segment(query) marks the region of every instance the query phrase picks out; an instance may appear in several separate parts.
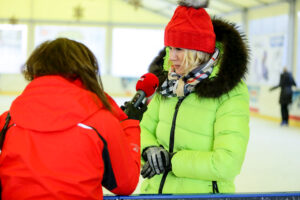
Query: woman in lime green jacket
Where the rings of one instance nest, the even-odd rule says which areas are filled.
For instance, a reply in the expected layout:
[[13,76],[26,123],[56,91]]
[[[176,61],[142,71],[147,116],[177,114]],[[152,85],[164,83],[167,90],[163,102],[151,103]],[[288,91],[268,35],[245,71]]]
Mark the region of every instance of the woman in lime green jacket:
[[149,71],[157,75],[160,81],[159,87],[141,121],[141,146],[143,167],[141,173],[144,178],[141,188],[141,193],[150,193],[154,194],[163,193],[235,193],[234,179],[240,172],[245,156],[249,135],[249,98],[247,86],[242,80],[247,70],[248,56],[248,48],[243,37],[237,30],[235,26],[220,19],[211,19],[203,8],[201,3],[195,5],[189,1],[180,1],[178,6],[171,20],[165,30],[165,47],[151,64]]

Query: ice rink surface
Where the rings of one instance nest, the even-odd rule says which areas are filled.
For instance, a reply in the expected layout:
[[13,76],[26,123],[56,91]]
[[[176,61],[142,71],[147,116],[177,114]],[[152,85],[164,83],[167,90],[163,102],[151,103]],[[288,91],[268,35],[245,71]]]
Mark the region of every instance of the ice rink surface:
[[236,180],[236,192],[272,192],[295,191],[300,191],[300,128],[294,127],[281,127],[278,123],[271,121],[267,121],[257,118],[252,117],[250,120],[250,137],[247,152],[241,173]]
[[[295,191],[300,191],[300,128],[294,127],[282,127],[276,122],[264,120],[259,118],[251,117],[250,122],[250,137],[246,157],[240,174],[236,179],[236,193],[276,192]],[[8,109],[15,96],[0,96],[0,109],[1,113]],[[115,98],[116,102],[120,105],[126,100],[131,100],[128,98]],[[139,193],[140,183],[135,191],[135,195]]]

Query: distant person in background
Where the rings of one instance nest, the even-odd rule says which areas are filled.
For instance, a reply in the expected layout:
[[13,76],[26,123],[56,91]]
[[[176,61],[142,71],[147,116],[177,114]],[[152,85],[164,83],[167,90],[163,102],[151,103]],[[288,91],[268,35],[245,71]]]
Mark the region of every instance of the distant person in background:
[[1,130],[6,121],[8,125],[5,138],[1,134],[1,140],[3,144],[0,159],[0,177],[2,189],[2,200],[40,199],[45,200],[55,199],[82,200],[98,200],[103,198],[102,185],[113,193],[120,195],[129,195],[134,191],[139,180],[140,166],[140,129],[138,120],[131,120],[135,117],[128,116],[121,110],[110,96],[104,92],[96,59],[92,52],[83,44],[66,38],[59,38],[52,41],[47,41],[38,46],[29,57],[23,69],[23,73],[30,82],[21,95],[14,100],[8,112],[1,115],[0,122]]
[[141,146],[143,167],[141,173],[145,179],[141,186],[141,193],[161,194],[206,193],[235,193],[234,179],[240,172],[245,157],[249,136],[249,96],[247,87],[243,80],[247,70],[248,56],[248,48],[244,39],[235,26],[221,19],[211,19],[203,7],[207,7],[207,1],[187,1],[181,0],[171,20],[166,27],[164,40],[166,48],[162,50],[152,63],[149,70],[159,78],[160,82],[157,92],[150,102],[141,122]]
[[293,78],[291,72],[290,74],[285,66],[280,76],[280,80],[279,85],[273,87],[269,90],[271,91],[280,87],[281,88],[279,101],[281,108],[281,116],[282,120],[281,122],[281,126],[288,126],[289,122],[289,112],[288,105],[292,103],[292,96],[293,92],[292,90],[292,86],[296,86],[296,84]]

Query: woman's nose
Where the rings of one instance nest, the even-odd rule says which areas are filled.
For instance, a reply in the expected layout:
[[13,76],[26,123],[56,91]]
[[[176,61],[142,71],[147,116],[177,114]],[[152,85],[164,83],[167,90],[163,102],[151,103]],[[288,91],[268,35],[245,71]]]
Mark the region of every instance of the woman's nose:
[[173,61],[176,60],[177,56],[176,55],[176,51],[174,50],[170,50],[169,53],[169,60]]

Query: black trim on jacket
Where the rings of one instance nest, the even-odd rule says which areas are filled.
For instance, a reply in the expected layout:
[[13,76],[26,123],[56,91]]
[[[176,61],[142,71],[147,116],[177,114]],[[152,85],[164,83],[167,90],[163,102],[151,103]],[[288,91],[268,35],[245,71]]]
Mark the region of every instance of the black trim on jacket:
[[[170,133],[169,146],[169,153],[173,154],[174,149],[175,133],[176,121],[179,109],[179,108],[185,97],[181,98],[180,97],[175,107],[175,111],[173,116],[172,125]],[[161,180],[158,193],[161,194],[162,194],[163,188],[168,174],[170,170],[166,170],[163,175]]]
[[8,111],[5,121],[5,123],[2,129],[1,128],[0,137],[0,149],[2,152],[2,149],[4,142],[7,130],[11,127],[8,127],[9,124],[11,119],[10,113]]
[[[1,130],[0,137],[0,151],[2,151],[2,149],[4,142],[6,134],[6,133],[8,130],[12,125],[10,126],[8,126],[10,122],[11,118],[10,113],[8,112],[6,117],[4,126]],[[0,200],[2,199],[2,184],[0,179]]]
[[107,143],[106,141],[94,127],[88,126],[94,130],[102,141],[104,145],[102,153],[102,156],[105,168],[104,171],[102,182],[102,184],[106,189],[111,190],[117,187],[117,185],[114,173],[113,171],[111,162],[108,149],[107,147]]

